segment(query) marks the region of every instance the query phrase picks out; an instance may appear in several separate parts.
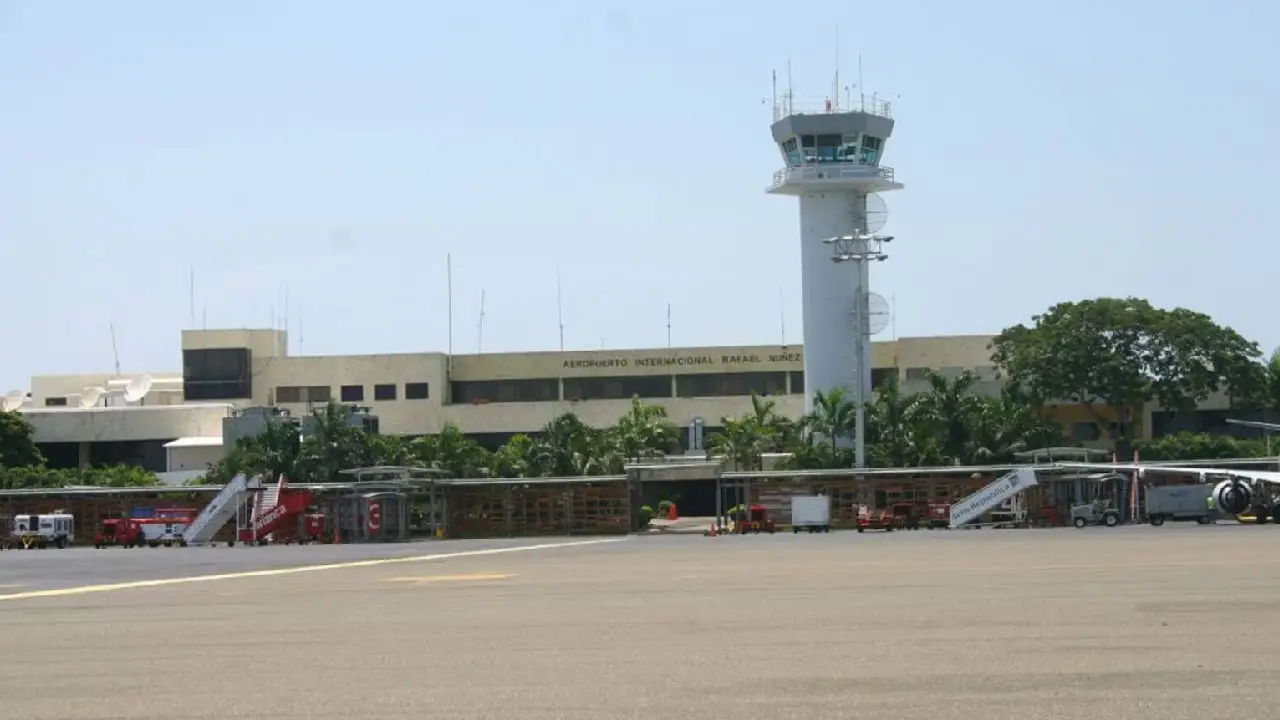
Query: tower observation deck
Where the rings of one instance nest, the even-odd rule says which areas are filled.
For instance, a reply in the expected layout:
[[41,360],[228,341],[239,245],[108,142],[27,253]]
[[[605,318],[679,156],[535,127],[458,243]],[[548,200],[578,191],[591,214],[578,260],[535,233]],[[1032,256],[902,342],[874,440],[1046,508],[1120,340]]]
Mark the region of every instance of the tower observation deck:
[[[870,217],[868,195],[902,188],[891,168],[880,164],[894,125],[888,102],[855,97],[842,108],[837,100],[822,100],[801,108],[788,93],[775,104],[771,132],[785,165],[775,173],[767,193],[798,196],[799,200],[806,411],[812,410],[814,393],[843,387],[856,398],[871,398],[871,343],[867,340],[869,259],[884,259],[883,254],[870,252],[873,236],[884,221]],[[839,247],[842,239],[846,259],[862,259],[858,262],[833,262],[833,244]]]

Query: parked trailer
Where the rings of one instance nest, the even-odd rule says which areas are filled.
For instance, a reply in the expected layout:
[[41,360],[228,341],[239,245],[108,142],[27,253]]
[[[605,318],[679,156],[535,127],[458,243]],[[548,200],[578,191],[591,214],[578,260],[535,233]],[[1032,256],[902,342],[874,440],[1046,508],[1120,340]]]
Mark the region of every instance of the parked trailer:
[[61,549],[74,544],[74,519],[71,514],[60,512],[55,513],[35,515],[18,515],[13,518],[11,531],[12,545],[24,549],[42,549],[51,546]]
[[1213,491],[1213,485],[1205,483],[1151,487],[1146,488],[1145,508],[1149,524],[1160,527],[1165,521],[1194,521],[1201,525],[1211,524],[1218,514],[1209,507],[1208,499]]
[[802,530],[806,530],[811,533],[830,531],[830,497],[823,495],[815,496],[791,496],[791,524],[794,534],[798,534]]
[[150,517],[136,519],[140,526],[147,545],[154,548],[162,545],[166,547],[185,547],[184,533],[198,512],[194,509],[178,508],[157,509]]

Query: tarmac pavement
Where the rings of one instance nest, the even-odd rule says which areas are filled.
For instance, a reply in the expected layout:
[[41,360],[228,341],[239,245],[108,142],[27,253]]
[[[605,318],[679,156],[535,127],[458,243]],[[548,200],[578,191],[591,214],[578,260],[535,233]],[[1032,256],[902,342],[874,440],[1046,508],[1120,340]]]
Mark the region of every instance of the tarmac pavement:
[[[394,563],[0,601],[0,715],[28,720],[274,718],[518,718],[522,720],[743,717],[1055,719],[1114,717],[1170,720],[1272,717],[1280,704],[1280,554],[1280,528],[1226,526],[1050,530],[697,537],[633,537],[620,542],[443,558],[444,553],[518,546],[438,542],[401,546],[323,548],[349,559],[399,559]],[[271,571],[264,563],[334,562],[310,548],[192,549],[61,552],[61,556],[115,579],[162,573],[184,553]],[[0,586],[11,583],[15,566],[33,582],[32,564],[59,555],[47,550],[37,562],[0,553]],[[574,542],[572,537],[523,544]]]

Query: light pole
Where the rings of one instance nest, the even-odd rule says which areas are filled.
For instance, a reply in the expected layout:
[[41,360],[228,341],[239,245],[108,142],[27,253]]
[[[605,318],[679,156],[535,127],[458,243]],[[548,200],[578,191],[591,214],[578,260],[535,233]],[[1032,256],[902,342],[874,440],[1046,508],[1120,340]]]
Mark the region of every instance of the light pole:
[[885,261],[889,256],[883,251],[883,245],[893,240],[893,236],[883,236],[861,233],[856,235],[839,236],[826,239],[822,242],[833,246],[833,263],[853,262],[859,278],[855,295],[853,312],[855,320],[854,343],[857,381],[854,388],[855,416],[855,467],[866,468],[865,447],[865,406],[871,383],[871,371],[868,354],[870,332],[868,322],[869,262]]

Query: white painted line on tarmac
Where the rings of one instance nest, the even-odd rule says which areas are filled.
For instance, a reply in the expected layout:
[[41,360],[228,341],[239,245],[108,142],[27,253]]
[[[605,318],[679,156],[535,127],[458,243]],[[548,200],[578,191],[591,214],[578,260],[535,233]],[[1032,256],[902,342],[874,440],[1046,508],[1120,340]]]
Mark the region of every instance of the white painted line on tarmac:
[[526,546],[495,548],[405,557],[373,559],[314,565],[198,576],[182,577],[22,592],[0,595],[0,601],[6,601],[54,597],[61,597],[142,588],[158,587],[244,578],[271,577],[329,570],[378,566],[438,560],[586,546],[627,541],[627,537],[539,544]]
[[509,573],[473,573],[471,574],[439,575],[432,575],[413,577],[390,578],[387,582],[415,584],[445,582],[464,582],[508,579],[516,575]]

